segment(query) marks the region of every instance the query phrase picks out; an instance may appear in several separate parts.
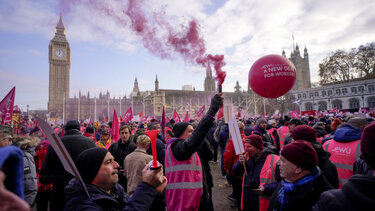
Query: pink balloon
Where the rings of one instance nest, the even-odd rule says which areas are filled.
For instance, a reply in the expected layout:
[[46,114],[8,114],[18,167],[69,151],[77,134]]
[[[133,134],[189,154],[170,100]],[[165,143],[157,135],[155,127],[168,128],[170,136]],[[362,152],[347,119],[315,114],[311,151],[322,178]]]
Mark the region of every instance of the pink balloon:
[[292,62],[286,58],[282,56],[278,55],[268,55],[262,57],[255,62],[250,69],[248,78],[250,86],[254,92],[263,97],[268,98],[276,98],[281,96],[287,93],[293,86],[295,82],[296,78],[296,70]]

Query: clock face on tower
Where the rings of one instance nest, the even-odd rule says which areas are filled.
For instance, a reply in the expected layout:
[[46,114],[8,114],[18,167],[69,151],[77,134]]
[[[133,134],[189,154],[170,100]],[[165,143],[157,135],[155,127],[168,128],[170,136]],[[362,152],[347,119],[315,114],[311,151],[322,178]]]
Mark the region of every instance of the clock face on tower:
[[60,49],[56,49],[54,52],[54,56],[57,58],[62,58],[66,55],[65,54],[64,50]]

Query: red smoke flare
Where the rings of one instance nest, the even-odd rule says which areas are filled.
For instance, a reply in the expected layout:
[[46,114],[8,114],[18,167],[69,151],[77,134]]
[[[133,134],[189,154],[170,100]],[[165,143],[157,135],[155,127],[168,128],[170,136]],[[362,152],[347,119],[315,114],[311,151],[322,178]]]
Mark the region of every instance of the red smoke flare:
[[[168,21],[173,19],[166,16],[164,11],[154,12],[152,16],[146,16],[144,10],[144,0],[129,0],[128,7],[124,12],[131,20],[130,26],[141,39],[144,46],[152,53],[163,59],[167,58],[169,59],[173,58],[173,54],[176,53],[183,57],[186,62],[193,64],[199,64],[206,68],[209,65],[213,65],[216,72],[215,81],[216,79],[220,86],[225,80],[226,74],[222,69],[225,64],[224,59],[224,55],[216,55],[206,54],[204,39],[200,36],[198,23],[194,20],[189,21],[189,25],[177,29],[168,22]],[[67,11],[75,4],[78,2],[84,4],[94,10],[112,19],[124,27],[128,25],[122,15],[115,12],[115,8],[108,1],[96,0],[90,0],[86,1],[82,0],[60,0],[60,7]]]

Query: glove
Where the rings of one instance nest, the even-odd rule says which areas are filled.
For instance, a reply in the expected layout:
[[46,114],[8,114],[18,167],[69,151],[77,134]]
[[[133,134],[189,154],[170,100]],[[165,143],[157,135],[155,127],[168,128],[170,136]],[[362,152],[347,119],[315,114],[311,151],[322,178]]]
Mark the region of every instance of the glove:
[[210,116],[214,117],[218,111],[223,105],[223,99],[217,94],[211,99],[211,103],[208,111],[207,114],[212,115]]

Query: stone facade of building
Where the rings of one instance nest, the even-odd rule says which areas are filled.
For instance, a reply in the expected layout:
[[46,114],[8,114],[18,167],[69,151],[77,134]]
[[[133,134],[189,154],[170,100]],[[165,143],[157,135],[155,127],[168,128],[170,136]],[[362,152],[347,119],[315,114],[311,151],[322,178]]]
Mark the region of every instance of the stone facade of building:
[[[292,89],[293,90],[299,90],[304,89],[311,88],[310,70],[309,63],[309,58],[307,49],[305,46],[303,57],[301,57],[298,44],[297,44],[295,48],[291,51],[290,58],[288,58],[294,65],[296,69],[296,81]],[[285,52],[283,49],[282,54],[285,58],[286,57]]]
[[371,108],[375,107],[375,79],[368,79],[370,80],[352,81],[354,82],[341,83],[329,85],[313,88],[292,91],[290,94],[294,95],[297,104],[300,110],[305,111],[314,110],[318,110],[322,111],[326,110],[330,110],[334,108],[354,111],[360,108]]

